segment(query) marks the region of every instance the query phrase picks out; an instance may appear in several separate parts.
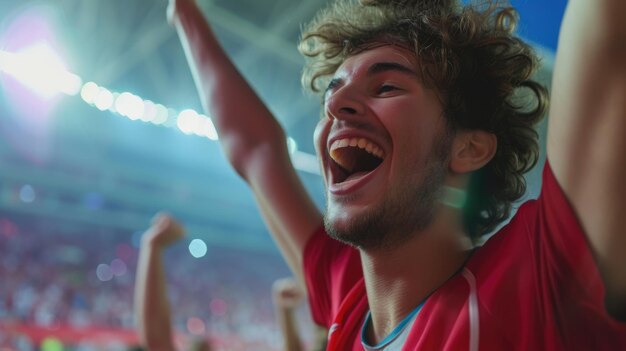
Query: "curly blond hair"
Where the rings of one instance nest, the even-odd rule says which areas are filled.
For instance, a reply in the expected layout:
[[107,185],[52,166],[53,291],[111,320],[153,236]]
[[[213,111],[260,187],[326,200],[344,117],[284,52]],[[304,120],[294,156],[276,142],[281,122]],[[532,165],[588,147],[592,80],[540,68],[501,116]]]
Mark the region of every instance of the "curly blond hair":
[[[546,89],[531,78],[538,66],[538,60],[531,47],[513,34],[518,19],[517,12],[507,4],[489,1],[462,7],[455,0],[337,0],[319,12],[312,22],[304,27],[299,49],[308,58],[302,78],[304,86],[315,92],[323,91],[326,83],[345,59],[380,43],[396,44],[411,48],[418,59],[424,84],[438,92],[450,130],[484,130],[497,135],[498,146],[494,157],[487,165],[472,175],[468,192],[468,200],[464,208],[465,223],[470,237],[476,239],[490,232],[510,215],[513,202],[521,198],[526,189],[524,174],[537,163],[539,153],[538,138],[535,126],[547,110],[548,94]],[[519,94],[520,89],[531,94]]]

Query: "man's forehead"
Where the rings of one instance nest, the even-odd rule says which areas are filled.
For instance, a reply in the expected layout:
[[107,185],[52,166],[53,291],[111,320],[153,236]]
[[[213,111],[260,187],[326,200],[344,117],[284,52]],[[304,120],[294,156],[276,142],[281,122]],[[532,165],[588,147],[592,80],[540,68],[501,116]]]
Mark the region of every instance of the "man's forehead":
[[365,74],[374,66],[378,64],[385,63],[398,64],[416,72],[418,66],[417,59],[414,52],[404,47],[396,45],[383,45],[371,49],[367,49],[345,59],[343,63],[338,68],[333,77],[340,78],[356,74]]

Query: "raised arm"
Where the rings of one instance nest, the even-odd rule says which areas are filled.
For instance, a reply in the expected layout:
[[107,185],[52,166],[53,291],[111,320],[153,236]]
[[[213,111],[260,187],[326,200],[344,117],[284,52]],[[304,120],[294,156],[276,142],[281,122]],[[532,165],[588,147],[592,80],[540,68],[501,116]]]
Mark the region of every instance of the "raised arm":
[[626,186],[622,185],[626,177],[626,20],[626,0],[570,0],[562,25],[555,67],[548,137],[548,156],[557,179],[573,207],[587,236],[601,272],[606,288],[606,306],[610,313],[621,319],[626,318],[626,202]]
[[305,295],[303,290],[293,278],[283,278],[274,282],[272,288],[273,298],[276,309],[276,317],[278,325],[282,333],[283,339],[283,349],[289,351],[303,351],[302,341],[297,324],[296,313],[297,308],[304,300]]
[[136,276],[134,304],[139,336],[142,346],[149,350],[160,351],[174,351],[172,334],[171,317],[169,302],[167,298],[166,278],[163,266],[162,251],[173,242],[183,237],[184,233],[182,227],[169,216],[162,214],[155,217],[150,228],[144,234],[142,238]]
[[321,216],[299,179],[290,161],[284,131],[278,122],[241,75],[226,55],[194,0],[171,0],[168,12],[171,22],[176,27],[198,89],[203,106],[212,119],[217,129],[222,147],[230,163],[243,179],[247,181],[254,193],[264,218],[288,263],[298,278],[302,279],[301,264],[302,251],[308,239],[321,222]]

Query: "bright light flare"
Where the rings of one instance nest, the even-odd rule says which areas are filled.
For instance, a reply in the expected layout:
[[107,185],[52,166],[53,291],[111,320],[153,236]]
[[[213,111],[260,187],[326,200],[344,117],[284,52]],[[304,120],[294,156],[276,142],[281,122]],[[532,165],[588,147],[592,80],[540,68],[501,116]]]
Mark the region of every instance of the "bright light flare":
[[460,209],[464,207],[466,203],[467,199],[467,192],[461,189],[456,188],[448,186],[443,186],[443,191],[444,189],[442,202],[447,205],[453,208]]
[[36,94],[42,98],[48,100],[60,93],[72,96],[78,94],[81,90],[82,81],[80,77],[72,73],[68,72],[62,60],[46,42],[37,42],[15,53],[0,51],[0,70],[13,77],[22,84],[30,89]]

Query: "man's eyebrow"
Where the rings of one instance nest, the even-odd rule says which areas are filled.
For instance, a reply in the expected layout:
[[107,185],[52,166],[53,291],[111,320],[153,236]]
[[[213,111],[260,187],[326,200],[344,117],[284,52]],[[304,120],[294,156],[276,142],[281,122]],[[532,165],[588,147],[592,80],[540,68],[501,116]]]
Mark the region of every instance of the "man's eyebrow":
[[402,73],[407,74],[414,77],[419,78],[418,73],[414,70],[404,65],[398,63],[392,62],[379,62],[372,65],[368,68],[367,73],[371,75],[384,72],[392,71],[396,71]]
[[[370,66],[366,71],[368,75],[373,75],[384,72],[394,71],[406,74],[419,79],[420,77],[418,73],[412,69],[406,66],[399,63],[393,62],[379,62]],[[343,83],[343,78],[332,78],[324,92],[324,96],[329,91]]]

